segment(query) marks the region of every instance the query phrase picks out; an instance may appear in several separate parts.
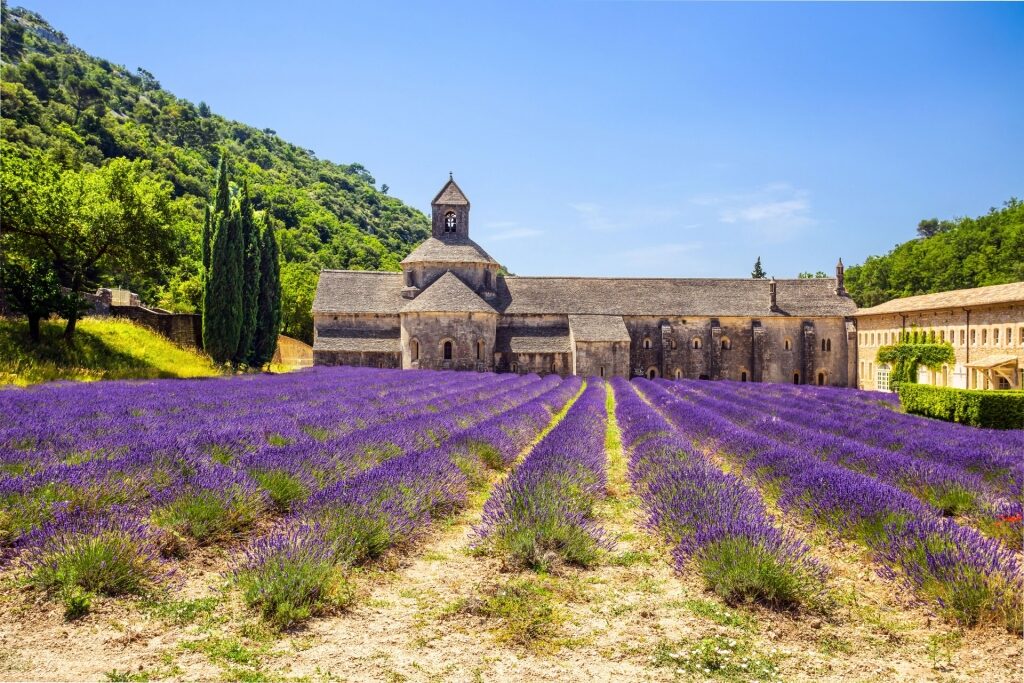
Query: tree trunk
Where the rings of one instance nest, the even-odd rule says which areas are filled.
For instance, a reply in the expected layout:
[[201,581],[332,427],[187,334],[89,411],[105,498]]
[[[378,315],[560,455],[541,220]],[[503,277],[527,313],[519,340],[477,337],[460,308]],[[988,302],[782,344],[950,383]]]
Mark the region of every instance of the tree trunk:
[[38,344],[40,341],[40,316],[36,315],[28,315],[29,335],[32,342]]
[[65,342],[69,343],[73,343],[73,340],[77,322],[78,314],[74,314],[70,316],[69,315],[65,328],[63,336]]

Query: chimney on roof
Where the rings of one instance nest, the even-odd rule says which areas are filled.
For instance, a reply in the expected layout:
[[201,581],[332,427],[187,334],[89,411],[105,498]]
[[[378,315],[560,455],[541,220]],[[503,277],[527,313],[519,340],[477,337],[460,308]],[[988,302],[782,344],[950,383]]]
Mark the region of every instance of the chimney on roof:
[[770,306],[770,310],[773,312],[778,312],[779,308],[777,304],[777,284],[775,279],[773,275],[769,282]]
[[835,294],[839,296],[846,296],[847,294],[844,284],[844,267],[841,257],[836,265],[836,281]]

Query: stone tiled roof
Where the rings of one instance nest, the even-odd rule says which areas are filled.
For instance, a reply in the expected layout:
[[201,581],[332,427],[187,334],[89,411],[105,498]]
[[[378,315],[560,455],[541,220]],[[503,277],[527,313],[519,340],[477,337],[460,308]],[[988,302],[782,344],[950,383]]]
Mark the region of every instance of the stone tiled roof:
[[313,314],[388,313],[396,314],[404,301],[401,296],[404,281],[402,273],[370,271],[323,270],[320,275],[312,310]]
[[792,317],[849,316],[857,309],[852,299],[834,294],[835,280],[827,278],[777,280],[778,313],[770,311],[769,280],[737,279],[590,278],[568,277],[508,277],[498,279],[496,309],[506,314],[566,314],[678,316]]
[[406,264],[424,262],[447,263],[479,263],[498,264],[495,260],[477,244],[467,237],[457,237],[453,236],[440,239],[431,236],[412,251],[401,263]]
[[828,278],[777,280],[778,313],[769,310],[769,281],[749,279],[670,279],[646,278],[498,277],[493,309],[464,285],[454,288],[452,294],[466,307],[458,308],[455,301],[444,301],[439,288],[429,299],[423,299],[437,284],[433,285],[411,302],[401,297],[403,279],[400,273],[345,271],[322,271],[313,309],[314,314],[363,313],[400,313],[404,306],[418,302],[437,310],[494,310],[509,314],[595,315],[628,316],[777,317],[783,316],[804,317],[849,316],[857,312],[852,298],[834,295],[835,280]]
[[1005,303],[1024,302],[1024,282],[1013,283],[906,297],[892,300],[876,306],[858,310],[856,316],[862,316],[880,314],[903,313],[914,311],[970,307]]
[[501,352],[524,353],[569,353],[571,349],[568,327],[516,327],[497,327],[496,336],[495,350]]
[[400,352],[400,331],[398,327],[383,330],[370,328],[348,329],[325,329],[318,332],[313,348],[320,351],[369,352]]
[[575,341],[590,342],[603,342],[630,341],[629,333],[621,316],[601,315],[569,315],[569,322]]
[[494,309],[490,306],[455,275],[448,271],[415,298],[408,302],[401,308],[402,312],[466,312],[495,313]]
[[469,201],[454,180],[450,178],[435,197],[431,204],[465,205],[469,206]]

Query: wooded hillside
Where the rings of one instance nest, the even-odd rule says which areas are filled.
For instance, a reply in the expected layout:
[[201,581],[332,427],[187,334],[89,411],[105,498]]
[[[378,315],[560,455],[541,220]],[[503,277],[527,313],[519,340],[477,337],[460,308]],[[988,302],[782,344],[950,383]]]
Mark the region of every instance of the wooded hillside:
[[155,76],[144,69],[130,69],[90,55],[71,45],[66,36],[32,11],[4,6],[2,21],[2,138],[9,143],[4,152],[27,157],[41,149],[53,162],[67,168],[102,165],[117,157],[149,161],[153,175],[172,183],[173,206],[179,245],[177,262],[168,272],[125,279],[101,274],[91,285],[123,286],[142,293],[144,300],[177,311],[193,311],[199,306],[202,214],[215,180],[217,162],[225,151],[234,162],[233,177],[238,186],[248,180],[255,210],[265,210],[276,222],[282,260],[284,334],[311,342],[310,308],[320,268],[397,270],[399,261],[430,232],[428,220],[421,212],[388,195],[386,185],[379,187],[369,171],[357,163],[343,165],[317,159],[314,152],[285,142],[270,128],[261,130],[217,115],[203,102],[195,104],[163,89]]

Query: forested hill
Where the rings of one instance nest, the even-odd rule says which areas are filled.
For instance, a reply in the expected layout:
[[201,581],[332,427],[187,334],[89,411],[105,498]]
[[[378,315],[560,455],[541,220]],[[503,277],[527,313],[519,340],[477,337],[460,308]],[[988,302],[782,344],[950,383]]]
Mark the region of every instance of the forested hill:
[[61,166],[98,165],[114,157],[149,160],[155,173],[172,183],[184,254],[164,279],[116,283],[140,291],[146,300],[179,310],[192,310],[199,302],[199,271],[202,210],[215,180],[217,163],[224,150],[231,156],[234,181],[248,180],[256,208],[268,211],[279,223],[278,238],[281,247],[285,334],[311,339],[309,312],[319,269],[336,268],[397,270],[400,260],[429,233],[429,222],[422,213],[387,195],[386,185],[378,189],[374,178],[359,164],[341,165],[318,159],[313,152],[283,141],[272,129],[261,130],[218,116],[204,103],[193,104],[163,89],[154,75],[140,68],[134,72],[73,47],[65,36],[35,13],[4,4],[2,21],[2,137],[11,144],[4,152],[26,155],[41,149]]
[[864,264],[850,267],[846,271],[846,287],[859,306],[864,307],[880,304],[893,298],[982,286],[1024,281],[1024,202],[1012,198],[1000,209],[993,208],[984,217],[947,220],[927,219],[918,224],[918,238],[899,244],[885,256],[868,256]]

